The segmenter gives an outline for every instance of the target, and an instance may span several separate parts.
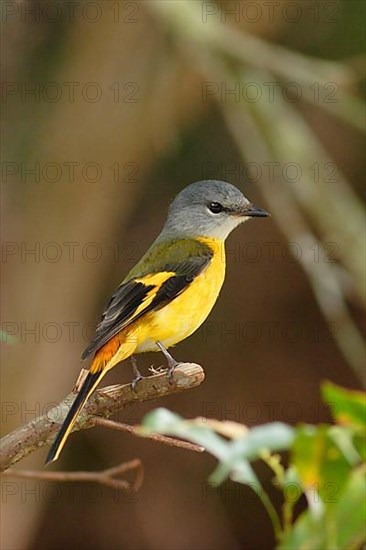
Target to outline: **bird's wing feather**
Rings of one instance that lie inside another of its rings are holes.
[[[95,337],[83,353],[82,358],[85,359],[96,352],[121,330],[125,328],[131,323],[152,310],[160,308],[171,301],[184,291],[189,285],[209,264],[213,254],[209,247],[200,249],[180,263],[172,263],[168,262],[159,269],[154,264],[154,271],[141,274],[123,282],[113,294],[107,306],[97,327]],[[143,268],[145,262],[139,263]],[[166,255],[169,257],[169,250]],[[136,272],[136,268],[131,273]]]

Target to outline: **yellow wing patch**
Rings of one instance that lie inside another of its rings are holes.
[[[142,311],[151,304],[161,286],[165,282],[170,278],[176,274],[173,272],[159,272],[161,273],[149,274],[141,278],[135,279],[135,282],[144,284],[145,286],[149,286],[154,285],[154,288],[151,289],[141,303],[137,308],[132,316],[131,315],[130,322]]]

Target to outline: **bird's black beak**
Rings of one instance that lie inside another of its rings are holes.
[[[266,217],[270,216],[270,213],[260,208],[253,206],[255,205],[250,205],[243,213],[245,216],[252,217]]]

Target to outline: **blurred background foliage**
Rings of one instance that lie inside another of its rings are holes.
[[[123,2],[116,1],[78,2],[71,14],[64,1],[18,1],[2,3],[2,237],[3,243],[2,342],[2,431],[8,432],[60,400],[70,390],[81,366],[78,359],[111,292],[157,234],[173,197],[186,183],[207,178],[226,179],[241,187],[252,201],[272,212],[271,221],[253,222],[235,232],[228,242],[228,268],[226,284],[208,323],[174,352],[178,358],[199,362],[206,370],[206,382],[200,389],[165,400],[163,405],[187,418],[202,415],[254,425],[270,421],[318,423],[331,419],[320,399],[319,384],[325,378],[357,389],[364,385],[364,219],[363,214],[365,45],[365,4],[359,0],[203,2],[178,0]],[[202,490],[213,460],[96,429],[73,436],[58,466],[64,469],[98,468],[140,456],[147,472],[144,485],[137,497],[121,499],[108,490],[80,487],[59,490],[39,483],[17,482],[2,503],[2,547],[7,548],[187,548],[269,548],[275,541],[265,512],[249,492],[237,492],[231,480],[205,499]],[[152,406],[141,405],[120,420],[137,423]],[[111,372],[107,383],[130,379],[130,367]],[[271,475],[260,463],[254,466],[265,487]],[[40,469],[44,456],[30,457],[24,465]],[[146,367],[161,362],[157,355],[140,360]]]

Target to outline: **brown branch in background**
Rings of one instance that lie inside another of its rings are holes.
[[[74,472],[43,472],[28,470],[19,470],[7,469],[2,475],[8,477],[13,477],[36,480],[58,482],[94,482],[111,488],[117,490],[121,490],[133,494],[139,490],[142,484],[143,478],[143,467],[140,459],[135,459],[128,462],[122,463],[117,466],[106,469],[99,472],[76,471]],[[130,482],[116,478],[117,476],[133,470],[137,471],[134,481]]]
[[[180,392],[200,385],[204,379],[204,372],[201,366],[191,363],[182,363],[175,369],[173,383],[170,383],[166,373],[159,373],[142,379],[134,390],[130,384],[110,386],[97,390],[89,399],[85,407],[78,418],[73,431],[90,428],[94,426],[101,420],[96,417],[108,418],[114,413],[136,403],[152,400],[164,396]],[[3,437],[0,442],[0,471],[4,471],[36,450],[50,443],[59,429],[75,397],[75,393],[71,393],[61,402],[46,414],[34,420]],[[181,441],[178,446],[183,446]]]

